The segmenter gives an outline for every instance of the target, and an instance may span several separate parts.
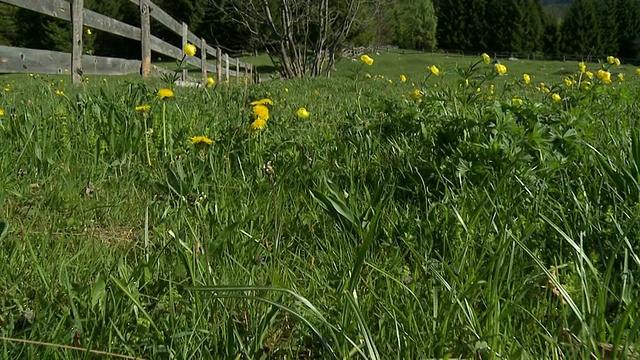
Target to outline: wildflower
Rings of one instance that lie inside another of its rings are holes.
[[[550,89],[546,87],[545,86],[542,90],[542,92],[546,94],[550,93]]]
[[[499,75],[502,75],[507,73],[507,67],[505,65],[501,64],[496,64],[495,67],[496,70]]]
[[[418,102],[421,101],[422,94],[420,90],[416,89],[410,93],[410,96],[413,100]]]
[[[253,113],[256,117],[258,119],[268,120],[269,118],[269,109],[264,105],[262,105],[258,104],[260,105],[255,105],[253,108]]]
[[[254,122],[251,123],[250,128],[252,131],[256,132],[262,130],[266,125],[266,120],[261,118],[257,118]]]
[[[90,36],[91,34],[92,36],[92,30],[89,28],[86,29],[86,34]]]
[[[192,143],[192,144],[196,145],[201,144],[211,145],[213,142],[214,141],[205,136],[195,136],[190,139]]]
[[[476,90],[476,92],[480,93],[482,91],[481,87],[478,87]]]
[[[366,78],[364,79],[371,79],[372,78],[371,74],[367,73],[366,73],[364,77]]]
[[[584,91],[586,91],[590,89],[591,87],[591,82],[587,81],[583,81],[581,84],[581,89]]]
[[[319,95],[319,90],[318,89],[314,89],[314,93],[315,95]]]
[[[573,85],[573,80],[571,78],[567,77],[565,77],[564,80],[566,86],[569,87]]]
[[[620,66],[621,64],[620,60],[618,58],[614,58],[614,63],[616,66]]]
[[[551,96],[552,100],[556,102],[560,102],[562,99],[560,95],[556,93],[553,93]]]
[[[207,86],[209,87],[214,86],[216,81],[215,80],[213,77],[208,77],[207,80]]]
[[[515,105],[519,105],[518,106],[523,104],[523,100],[520,98],[515,97],[512,99],[512,103]]]
[[[640,68],[636,68],[636,70],[635,70],[637,75],[640,75]]]
[[[611,73],[607,71],[601,69],[597,71],[597,76],[599,80],[606,84],[610,84],[611,82]]]
[[[481,56],[482,56],[483,61],[485,64],[489,64],[491,62],[491,58],[490,57],[487,53],[483,53]]]
[[[607,58],[606,58],[608,63],[610,64],[614,64],[615,62],[615,58],[612,56],[607,56]]]
[[[579,69],[581,73],[585,73],[586,72],[586,68],[587,66],[585,62],[579,62],[578,65]]]
[[[374,59],[365,54],[363,54],[362,56],[361,54],[360,60],[365,64],[370,66],[374,63]]]
[[[184,47],[184,53],[189,56],[194,56],[196,52],[196,47],[195,45],[190,43],[186,43]]]
[[[389,79],[387,80],[389,84],[393,84],[393,80],[391,79]]]
[[[55,94],[59,96],[63,96],[64,94],[65,93],[61,90],[55,90]]]
[[[407,80],[406,76],[403,74],[401,75],[400,76],[400,81],[403,83],[405,83]]]
[[[303,106],[296,111],[297,116],[301,118],[307,118],[311,115],[310,114]]]
[[[495,88],[494,84],[490,84],[489,91],[489,92],[492,96],[495,92]]]
[[[107,79],[105,78],[104,78],[101,80],[105,83],[107,83]]]
[[[0,110],[0,116],[4,116],[4,111],[1,107]]]
[[[624,74],[620,73],[617,75],[617,76],[620,81],[624,81]]]
[[[161,99],[169,98],[174,97],[174,93],[171,89],[165,88],[161,88],[157,93],[158,98]]]
[[[150,110],[151,106],[149,105],[140,105],[135,107],[135,111],[140,112],[144,112]]]
[[[29,73],[29,75],[32,79],[34,76],[34,74],[33,73]]]
[[[531,82],[531,78],[529,74],[525,73],[524,75],[523,73],[523,79],[525,83],[525,84],[529,85]]]
[[[588,77],[586,78],[593,79],[594,74],[592,74],[594,73],[590,71],[586,71],[585,74]]]
[[[264,99],[257,100],[250,103],[250,105],[254,106],[261,105],[274,105],[273,101],[272,100],[268,98],[264,98]]]
[[[284,88],[284,92],[289,92],[289,89],[288,88]]]
[[[440,70],[435,65],[431,65],[429,68],[429,69],[433,75],[438,76],[439,76],[440,72]]]

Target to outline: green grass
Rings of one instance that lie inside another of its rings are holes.
[[[4,76],[0,81],[10,89],[0,95],[0,177],[0,294],[0,353],[4,358],[75,359],[92,357],[80,351],[57,348],[47,344],[69,345],[142,358],[254,359],[265,358],[549,358],[638,358],[640,315],[639,265],[640,135],[638,128],[640,80],[631,68],[611,68],[626,73],[627,80],[606,85],[594,79],[589,90],[563,84],[567,74],[582,82],[573,63],[507,63],[509,74],[497,78],[490,64],[468,69],[475,59],[450,59],[434,56],[383,54],[368,68],[357,62],[341,61],[334,79],[305,79],[203,88],[176,88],[175,97],[161,101],[155,95],[163,82],[111,78],[73,87],[55,77]],[[255,134],[248,129],[253,119],[251,101],[272,98],[267,126]],[[523,71],[548,84],[549,95],[522,83]],[[215,140],[214,145],[192,144],[190,138],[201,134]],[[444,71],[439,77],[427,75],[426,67],[434,63]],[[312,115],[306,119],[296,118],[295,111],[303,105]],[[135,112],[135,106],[150,104],[150,112]],[[409,96],[416,88],[422,90],[419,100]],[[555,103],[549,93],[558,93],[563,100]],[[19,339],[38,341],[39,345],[20,343]],[[406,84],[397,81],[401,73],[409,78]]]

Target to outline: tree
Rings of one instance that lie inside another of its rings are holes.
[[[616,42],[618,55],[623,58],[637,58],[640,54],[640,24],[638,20],[640,17],[640,1],[634,0],[618,0],[614,2],[614,10],[616,18],[617,30],[617,37]]]
[[[465,20],[467,16],[466,7],[468,3],[466,0],[437,0],[436,7],[436,12],[438,21],[437,26],[437,36],[438,42],[442,48],[449,49],[467,49],[471,44],[468,34],[472,31],[467,30]]]
[[[592,54],[597,52],[600,42],[600,28],[595,4],[593,0],[574,0],[568,10],[561,27],[562,41],[561,51],[581,55]]]
[[[0,3],[0,21],[3,25],[0,29],[0,45],[11,45],[15,41],[16,37],[16,25],[14,19],[18,8],[14,6],[6,4]]]
[[[329,75],[334,66],[338,52],[345,42],[356,19],[364,0],[237,0],[228,2],[225,11],[246,27],[256,41],[266,48],[275,64],[280,70],[282,76],[287,78],[307,76]]]
[[[435,48],[436,44],[436,33],[437,21],[433,4],[431,0],[398,0],[392,10],[392,20],[390,24],[391,31],[395,44],[401,47],[406,48],[422,50],[430,50]]]

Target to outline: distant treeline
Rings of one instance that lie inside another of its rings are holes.
[[[581,56],[591,54],[613,54],[623,58],[640,58],[640,0],[572,0],[566,0],[362,0],[360,11],[345,45],[396,45],[402,48],[421,50],[445,49],[466,51],[509,52],[521,53],[536,52],[555,57],[561,54]],[[154,0],[155,3],[176,19],[187,23],[191,31],[205,38],[209,44],[221,46],[231,52],[262,50],[261,46],[233,13],[234,3],[242,0]],[[71,28],[68,23],[0,2],[0,44],[53,50],[70,51]],[[139,58],[139,43],[112,35],[93,31],[91,35],[85,35],[85,50],[100,55]],[[139,9],[129,0],[85,0],[85,7],[135,26],[139,26]],[[179,37],[152,21],[152,34],[179,45]],[[335,5],[335,11],[341,11],[340,5]],[[303,2],[309,0],[290,0]]]

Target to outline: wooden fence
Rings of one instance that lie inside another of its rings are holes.
[[[23,73],[70,74],[75,84],[82,82],[83,75],[120,75],[140,73],[144,78],[156,73],[151,64],[151,51],[179,60],[185,59],[185,63],[201,69],[203,84],[207,81],[209,69],[215,69],[217,81],[229,80],[230,76],[238,78],[245,77],[256,82],[259,77],[253,65],[230,57],[222,52],[220,48],[207,45],[204,39],[198,37],[190,31],[187,24],[179,22],[149,0],[108,0],[112,1],[130,1],[140,8],[140,28],[136,27],[85,8],[82,0],[0,0],[2,2],[71,22],[72,26],[72,53],[4,46],[0,46],[0,73]],[[135,60],[87,55],[83,54],[82,38],[84,26],[139,41],[141,45],[141,60]],[[151,34],[150,18],[153,18],[182,38],[182,43],[180,48],[170,44]],[[200,58],[192,56],[185,56],[184,46],[188,41],[200,49]],[[188,73],[183,69],[182,78],[186,82]],[[212,57],[216,64],[208,63]]]

